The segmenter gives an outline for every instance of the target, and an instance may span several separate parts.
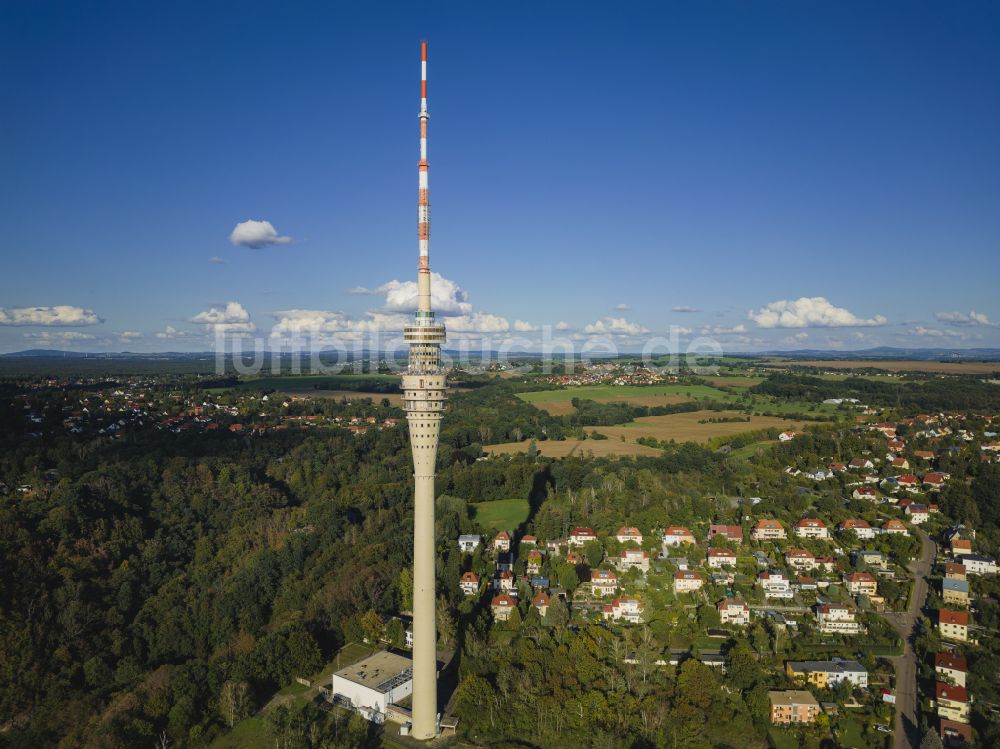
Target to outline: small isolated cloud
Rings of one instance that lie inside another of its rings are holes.
[[[457,283],[445,278],[436,272],[431,272],[431,303],[433,311],[446,315],[466,315],[471,313],[472,309],[468,294]],[[389,311],[412,312],[417,308],[417,282],[392,280],[375,289],[370,293],[383,296],[385,300],[384,308]],[[367,293],[367,290],[360,290],[353,293]]]
[[[207,261],[211,264],[224,264],[228,261],[219,256],[213,256]]]
[[[746,333],[746,326],[742,324],[737,324],[737,325],[730,327],[718,325],[710,326],[705,326],[700,330],[701,335],[720,335],[718,336],[740,334]]]
[[[702,310],[693,307],[681,305],[682,306],[675,306],[671,308],[671,311],[677,313],[696,313]]]
[[[370,289],[366,287],[360,286],[355,286],[355,287],[348,289],[348,293],[354,295],[374,295],[377,293],[374,289]]]
[[[627,311],[631,309],[629,304],[623,303],[618,303],[614,308],[615,310],[620,311]]]
[[[234,334],[251,333],[255,331],[257,327],[251,322],[249,312],[239,302],[229,302],[224,308],[220,309],[214,307],[191,318],[189,322],[205,325],[207,331],[213,333]]]
[[[922,326],[918,326],[909,332],[914,335],[921,337],[934,338],[967,339],[968,335],[958,331],[943,329],[933,329]]]
[[[966,314],[957,311],[947,312],[938,312],[935,316],[937,320],[953,326],[982,326],[997,327],[1000,323],[990,321],[987,315],[973,310]]]
[[[143,333],[138,331],[127,330],[121,332],[117,334],[120,339],[125,340],[135,340],[143,338]]]
[[[558,321],[555,325],[555,330],[560,331],[567,331],[572,330],[572,326],[568,322],[564,321]]]
[[[608,335],[633,336],[650,332],[649,330],[636,323],[629,322],[624,318],[618,318],[606,317],[584,327],[584,332],[591,335]]]
[[[881,315],[866,319],[860,318],[845,308],[836,307],[823,297],[802,297],[796,300],[781,300],[770,303],[756,312],[752,310],[748,312],[748,318],[762,328],[845,327],[865,327],[886,325],[887,319]]]
[[[103,322],[93,311],[69,305],[58,305],[56,306],[45,306],[14,308],[0,308],[0,325],[19,326],[82,326],[95,325]]]
[[[786,337],[780,340],[783,344],[792,345],[800,344],[809,338],[809,334],[804,331],[797,333]]]
[[[167,325],[164,331],[156,332],[155,337],[162,340],[166,340],[185,339],[197,337],[201,335],[194,332],[185,330],[179,330],[169,325]]]
[[[535,332],[539,330],[539,326],[520,320],[515,320],[513,327],[514,331],[519,332]]]
[[[287,236],[280,236],[272,224],[268,221],[251,219],[237,224],[229,236],[229,241],[234,245],[257,249],[272,245],[289,244],[292,240]]]

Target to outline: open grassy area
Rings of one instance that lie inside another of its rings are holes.
[[[686,402],[696,398],[710,398],[728,401],[732,396],[708,385],[619,386],[606,385],[576,387],[560,390],[530,392],[517,394],[519,398],[554,416],[562,416],[573,412],[572,399],[576,398],[596,401],[601,403],[620,402],[643,406],[659,406]]]
[[[482,527],[491,529],[512,531],[527,519],[530,510],[528,501],[524,499],[507,499],[472,504],[474,518]]]
[[[215,740],[212,744],[212,749],[271,749],[273,745],[273,740],[270,733],[266,728],[265,719],[258,717],[250,717],[235,725],[232,730]]]
[[[729,452],[731,457],[746,458],[751,458],[757,455],[757,450],[769,450],[773,445],[778,444],[778,440],[764,440],[764,441],[753,443]]]
[[[700,411],[662,416],[641,417],[632,422],[619,426],[596,428],[609,437],[611,442],[620,441],[623,436],[626,442],[632,442],[641,437],[651,437],[663,441],[674,440],[678,442],[690,441],[703,442],[715,437],[728,436],[745,432],[773,427],[790,430],[801,429],[801,422],[771,416],[751,416],[749,421],[725,422],[701,422],[710,418],[743,417],[739,411]]]
[[[560,458],[572,456],[583,457],[634,456],[639,455],[658,456],[662,454],[661,450],[617,439],[601,440],[550,440],[536,443],[539,453],[545,457]],[[529,439],[519,442],[488,445],[483,450],[493,455],[517,453],[526,453],[530,444]],[[600,431],[605,432],[607,428],[601,427]]]

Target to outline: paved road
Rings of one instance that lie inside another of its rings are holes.
[[[894,664],[896,676],[896,705],[894,735],[894,749],[916,749],[920,742],[917,685],[916,681],[917,665],[916,655],[911,644],[915,635],[914,628],[926,599],[927,591],[927,578],[934,562],[936,551],[935,545],[926,533],[917,529],[921,542],[921,557],[910,565],[910,570],[914,577],[914,585],[908,609],[905,613],[891,613],[882,615],[900,634],[904,641],[904,652],[902,656],[890,659]]]

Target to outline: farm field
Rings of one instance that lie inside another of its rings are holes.
[[[951,362],[896,360],[832,360],[828,361],[818,360],[794,360],[782,361],[773,360],[766,362],[762,362],[760,366],[771,367],[812,367],[831,370],[874,368],[894,372],[919,372],[956,375],[989,374],[1000,370],[1000,362]]]
[[[747,388],[757,385],[764,381],[765,377],[739,376],[733,376],[729,377],[721,376],[703,378],[708,384],[718,387]]]
[[[362,375],[281,375],[276,376],[242,379],[235,388],[244,390],[248,389],[255,390],[262,389],[286,392],[301,392],[319,390],[340,390],[345,385],[352,385],[360,383],[384,382],[399,386],[399,375],[389,374],[364,374]]]
[[[483,527],[498,530],[505,530],[512,531],[527,519],[530,509],[528,501],[524,499],[505,499],[471,504],[473,511],[473,518]]]
[[[573,456],[580,457],[589,456],[598,457],[621,456],[658,456],[662,454],[661,450],[621,440],[591,440],[567,440],[559,441],[551,440],[535,443],[540,454],[547,457],[558,458]],[[526,453],[530,444],[529,439],[520,442],[486,445],[483,450],[492,455],[499,455],[517,453]]]
[[[651,437],[663,441],[674,440],[678,442],[690,441],[703,442],[715,437],[728,436],[749,431],[774,427],[791,430],[802,428],[802,422],[776,417],[762,416],[751,416],[749,421],[718,423],[699,423],[700,420],[723,417],[742,417],[743,413],[735,411],[700,411],[662,416],[642,417],[625,425],[606,427],[599,427],[595,430],[608,436],[611,442],[619,442],[623,436],[627,442],[632,442],[641,437]]]
[[[517,397],[554,416],[566,415],[573,412],[571,401],[575,398],[592,400],[603,403],[610,402],[625,402],[633,405],[654,406],[680,403],[689,401],[695,398],[713,398],[727,401],[732,396],[709,385],[623,386],[600,385],[568,388],[564,390],[556,390],[519,393]]]
[[[378,403],[383,399],[388,399],[391,404],[395,406],[402,406],[402,393],[387,393],[344,390],[317,390],[308,392],[300,391],[282,391],[280,392],[296,395],[308,395],[309,397],[324,398],[333,398],[338,400],[345,398],[349,401],[370,398],[373,402]]]

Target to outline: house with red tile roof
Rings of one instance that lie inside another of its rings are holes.
[[[803,518],[794,525],[794,531],[795,535],[805,538],[822,539],[829,539],[829,531],[823,521],[815,518]]]
[[[709,529],[708,540],[710,541],[718,535],[738,544],[743,542],[743,531],[741,525],[734,525],[712,524]]]
[[[906,527],[902,522],[897,519],[893,518],[888,520],[882,525],[881,530],[882,533],[905,535],[909,535],[908,529]]]
[[[757,522],[751,532],[751,536],[754,540],[758,541],[782,539],[786,539],[786,531],[779,521],[772,519],[762,519]]]
[[[620,527],[616,533],[616,540],[621,543],[633,542],[641,547],[643,540],[643,535],[636,527]]]
[[[685,527],[675,526],[671,526],[664,531],[662,537],[662,544],[664,547],[677,546],[684,544],[695,544],[696,540],[690,530]]]
[[[575,527],[569,537],[568,542],[570,546],[582,546],[591,541],[595,541],[597,538],[593,530],[588,527]]]
[[[873,574],[866,572],[853,572],[844,575],[843,582],[848,591],[853,595],[862,595],[874,596],[877,592],[877,582],[876,578]]]
[[[968,641],[969,614],[965,611],[957,611],[946,609],[939,609],[938,614],[938,624],[941,637],[948,640],[964,642]]]
[[[479,577],[473,572],[469,571],[462,574],[460,581],[460,587],[466,596],[471,596],[477,594],[479,587]]]
[[[876,536],[874,530],[868,522],[862,519],[848,519],[841,522],[838,526],[838,531],[843,532],[849,531],[854,532],[859,539],[872,539]]]
[[[601,596],[614,594],[617,590],[618,586],[618,581],[617,574],[611,570],[596,569],[591,571],[590,583],[592,596]]]
[[[494,619],[501,622],[508,621],[512,613],[516,608],[516,602],[510,595],[503,593],[494,597],[491,602],[491,609]]]

